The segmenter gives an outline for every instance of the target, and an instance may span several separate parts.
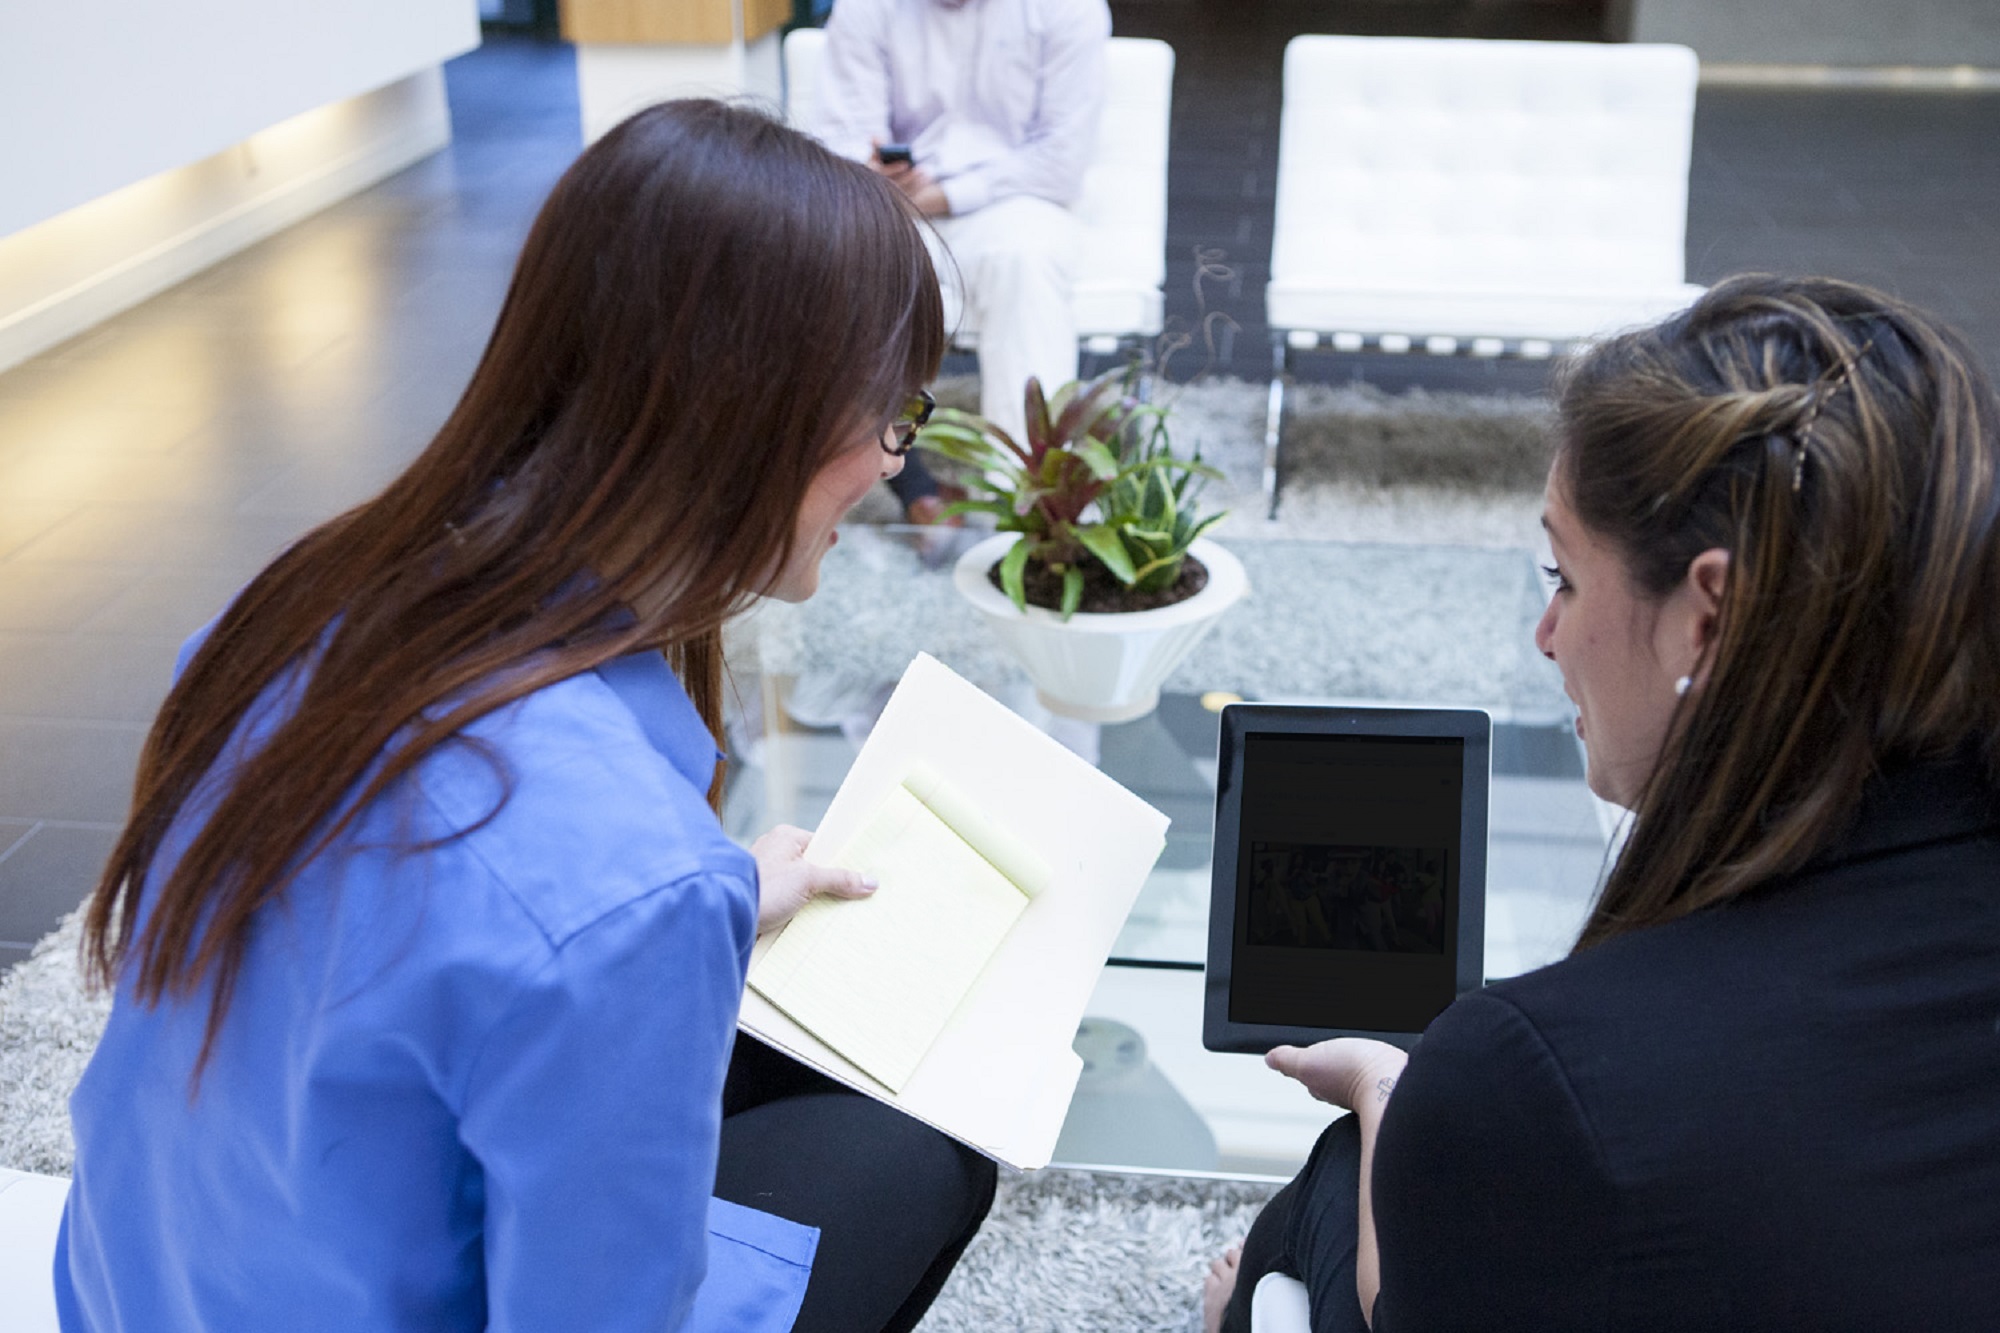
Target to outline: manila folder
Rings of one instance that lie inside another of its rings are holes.
[[[808,860],[831,865],[880,815],[912,773],[923,775],[975,810],[982,826],[999,831],[1044,876],[920,1057],[895,1066],[895,1087],[840,1053],[754,988],[745,992],[740,1021],[742,1030],[858,1091],[874,1096],[1012,1167],[1031,1170],[1048,1164],[1082,1066],[1071,1045],[1090,994],[1136,896],[1164,846],[1167,817],[925,653],[909,666],[805,851]],[[783,932],[759,939],[751,963],[754,975]]]

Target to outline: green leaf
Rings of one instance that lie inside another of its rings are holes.
[[[1120,394],[1119,372],[1113,371],[1080,388],[1066,404],[1060,416],[1053,422],[1053,433],[1056,438],[1066,441],[1075,439],[1090,433],[1099,425],[1107,413],[1116,410]]]
[[[1148,563],[1138,571],[1131,586],[1138,591],[1155,591],[1171,586],[1178,578],[1186,556],[1177,553]]]
[[[1018,610],[1026,610],[1024,572],[1031,550],[1031,543],[1024,539],[1015,543],[1007,552],[1000,563],[1001,586]]]
[[[1075,528],[1076,537],[1121,583],[1129,586],[1135,577],[1132,561],[1116,529],[1110,525],[1102,523]]]
[[[984,424],[988,438],[996,441],[1009,453],[1024,465],[1032,463],[1033,455],[1014,440],[1012,436],[998,426],[989,422]]]
[[[1184,545],[1189,545],[1227,517],[1229,511],[1223,511],[1203,519],[1195,528]]]
[[[981,419],[947,409],[938,409],[931,420],[918,433],[918,440],[938,437],[959,438],[969,441],[984,441],[986,437],[985,422]]]
[[[1073,380],[1059,387],[1052,397],[1047,398],[1047,409],[1052,417],[1059,416],[1075,396],[1080,386],[1080,382]]]
[[[951,436],[932,440],[919,439],[918,447],[929,453],[935,454],[965,465],[979,473],[997,472],[1006,473],[1018,473],[1020,466],[1016,459],[983,441],[967,442]]]
[[[990,513],[1001,531],[1020,532],[1029,551],[1018,559],[1058,569],[1093,557],[1129,586],[1141,566],[1151,570],[1177,558],[1191,540],[1215,520],[1200,521],[1195,497],[1207,479],[1222,474],[1199,460],[1175,457],[1167,429],[1168,405],[1136,399],[1131,370],[1122,368],[1088,381],[1072,381],[1049,392],[1038,380],[1023,385],[1024,405],[1028,410],[1027,448],[982,416],[941,408],[919,440],[925,448],[971,471],[963,481],[970,495],[949,513]]]
[[[932,439],[952,441],[963,447],[977,449],[994,460],[994,465],[1027,462],[1028,456],[1004,430],[979,415],[941,407],[917,437],[920,447]]]
[[[1110,481],[1118,476],[1120,468],[1119,460],[1106,445],[1094,440],[1087,440],[1072,451],[1086,466],[1096,479]]]
[[[1084,575],[1079,567],[1072,565],[1065,570],[1060,613],[1062,619],[1066,621],[1075,614],[1084,590]]]

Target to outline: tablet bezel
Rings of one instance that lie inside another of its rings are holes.
[[[1463,740],[1459,905],[1454,990],[1459,996],[1483,984],[1485,907],[1492,740],[1491,716],[1479,709],[1428,709],[1244,703],[1227,705],[1221,713],[1208,944],[1204,988],[1203,1046],[1211,1051],[1261,1053],[1279,1045],[1307,1045],[1338,1036],[1366,1037],[1409,1048],[1421,1034],[1238,1022],[1228,1017],[1242,827],[1242,768],[1249,735],[1332,735],[1354,737],[1439,737]]]

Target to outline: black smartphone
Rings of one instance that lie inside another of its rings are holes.
[[[878,146],[877,155],[882,165],[909,165],[913,159],[910,145],[906,143],[886,143]]]

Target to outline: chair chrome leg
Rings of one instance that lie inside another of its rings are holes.
[[[1135,386],[1137,397],[1143,402],[1150,402],[1153,397],[1155,372],[1150,360],[1146,355],[1147,336],[1133,333],[1115,335],[1116,343],[1107,349],[1102,345],[1106,335],[1095,335],[1079,340],[1077,380],[1087,382],[1110,368],[1106,363],[1114,358],[1121,363],[1140,362],[1140,372]]]
[[[1275,519],[1279,501],[1279,467],[1284,408],[1285,388],[1290,376],[1290,347],[1284,331],[1272,330],[1272,375],[1268,400],[1263,473],[1262,481],[1268,519]]]

